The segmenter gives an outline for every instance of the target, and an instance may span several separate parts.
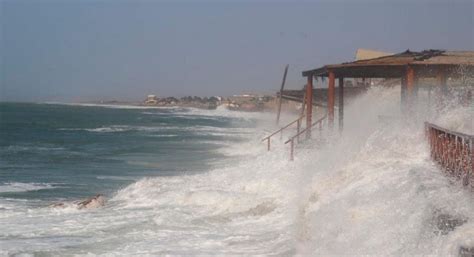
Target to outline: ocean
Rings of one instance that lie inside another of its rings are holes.
[[[274,255],[281,256],[304,255],[354,255],[403,256],[416,254],[442,256],[458,254],[460,247],[474,247],[474,201],[471,192],[443,174],[430,157],[421,121],[444,122],[463,129],[470,124],[464,115],[473,109],[446,112],[442,118],[419,113],[409,125],[398,120],[380,122],[379,115],[399,116],[399,89],[374,89],[350,102],[346,111],[345,130],[340,134],[326,130],[316,133],[313,140],[297,145],[295,161],[290,163],[288,145],[278,138],[272,141],[272,151],[268,152],[261,139],[275,128],[273,114],[233,112],[222,108],[215,110],[202,110],[186,108],[149,108],[145,107],[55,104],[0,103],[0,255],[70,256],[191,255]],[[77,209],[72,203],[64,208],[50,207],[57,202],[70,203],[102,193],[107,199],[105,206],[92,209]],[[455,227],[439,226],[439,216],[459,221]],[[295,118],[287,113],[283,118],[287,121]],[[283,135],[283,140],[295,132],[290,131]]]

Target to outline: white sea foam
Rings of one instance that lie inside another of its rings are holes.
[[[170,110],[177,109],[183,109],[180,107],[169,107],[149,106],[144,106],[128,104],[104,104],[84,103],[72,103],[52,102],[46,102],[43,104],[60,105],[78,106],[89,107],[99,107],[117,109],[172,109]]]
[[[201,119],[205,118],[214,120],[222,118],[229,118],[249,120],[252,119],[268,119],[269,117],[268,113],[256,112],[252,112],[234,111],[228,110],[226,106],[220,104],[216,109],[212,110],[195,108],[176,108],[173,112],[165,113],[143,112],[143,114],[156,115],[171,115],[184,118],[191,119]],[[272,119],[275,116],[271,115]]]
[[[467,107],[461,107],[453,109],[449,109],[444,112],[447,112],[434,121],[434,123],[442,127],[458,132],[470,135],[474,135],[474,105]]]
[[[141,178],[130,176],[114,176],[100,175],[102,176],[97,176],[97,179],[106,180],[126,180],[131,181],[129,180],[135,181],[140,179]]]
[[[5,253],[49,251],[59,255],[91,255],[95,254],[124,255],[302,255],[308,256],[361,255],[390,256],[431,255],[440,256],[457,255],[460,246],[474,247],[474,207],[472,193],[446,177],[431,160],[423,132],[423,119],[406,122],[399,120],[380,122],[377,115],[401,116],[399,102],[400,88],[386,89],[375,88],[352,102],[346,110],[343,134],[324,132],[322,141],[317,139],[297,146],[295,162],[288,162],[289,147],[277,139],[272,141],[272,151],[266,152],[265,144],[259,141],[264,134],[259,130],[242,136],[249,140],[235,145],[231,151],[244,153],[246,158],[234,163],[224,162],[206,173],[141,179],[117,192],[105,208],[93,210],[58,211],[47,208],[35,209],[19,208],[0,221],[0,248]],[[442,231],[436,220],[440,213],[466,221],[451,231]],[[420,116],[429,119],[444,119],[430,114]],[[457,115],[455,110],[446,115]]]
[[[55,151],[61,151],[65,149],[66,148],[60,147],[40,146],[39,145],[27,144],[25,145],[11,145],[0,150],[0,151],[13,152],[20,152],[29,151],[36,152]]]
[[[36,191],[45,189],[49,189],[56,188],[52,185],[47,183],[30,183],[10,182],[12,183],[8,183],[0,184],[0,193],[11,192],[21,192]]]
[[[86,131],[96,133],[116,133],[132,131],[147,132],[170,132],[174,133],[179,132],[188,132],[194,134],[200,135],[219,136],[225,136],[234,135],[238,136],[252,133],[255,130],[252,128],[227,128],[208,126],[190,126],[186,127],[172,126],[141,126],[119,125],[110,125],[112,126],[107,126],[95,128],[63,128],[59,130]],[[175,137],[179,135],[174,134],[150,134],[150,136],[157,137]]]

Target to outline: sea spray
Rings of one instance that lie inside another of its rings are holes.
[[[367,94],[356,99],[348,106],[343,134],[330,137],[329,142],[316,151],[312,151],[301,157],[301,162],[308,162],[303,170],[312,178],[306,196],[302,197],[300,216],[301,222],[297,223],[299,232],[298,253],[313,255],[398,255],[431,254],[442,256],[457,254],[460,245],[472,245],[469,239],[474,227],[474,206],[471,193],[461,187],[458,183],[450,181],[431,161],[423,131],[423,118],[437,117],[435,114],[410,113],[411,117],[402,117],[398,101],[400,94],[399,89],[378,89],[372,88]],[[438,218],[437,213],[443,213],[458,217],[467,221],[443,235],[436,232],[440,229],[432,223]],[[395,116],[390,123],[376,120],[379,114]],[[452,119],[465,119],[464,115]],[[453,111],[447,114],[465,113]],[[452,237],[460,241],[454,243]]]
[[[160,135],[162,126],[177,127],[166,122],[187,118],[188,127],[152,147],[167,145],[178,151],[166,158],[180,160],[180,167],[190,167],[181,172],[172,172],[140,178],[134,173],[120,175],[118,169],[110,173],[93,175],[102,183],[109,181],[128,182],[122,188],[111,193],[106,206],[94,210],[54,209],[29,205],[28,201],[1,198],[0,226],[0,254],[26,253],[64,255],[129,255],[138,254],[165,255],[328,255],[345,254],[402,255],[425,254],[443,256],[458,253],[460,246],[472,247],[473,213],[472,195],[442,173],[430,159],[423,131],[423,118],[432,119],[441,118],[432,114],[420,112],[406,124],[400,110],[400,88],[374,88],[347,104],[343,134],[324,130],[321,138],[316,130],[313,139],[297,145],[295,162],[289,162],[289,148],[283,141],[296,131],[290,130],[283,135],[283,140],[273,139],[270,153],[260,140],[275,128],[273,115],[230,112],[220,109],[215,111],[199,110],[167,110],[164,115],[160,110],[124,109],[115,109],[100,107],[76,107],[110,109],[123,120],[124,112],[132,111],[128,125],[115,120],[84,125],[75,131],[60,130],[56,133],[75,133],[101,139],[105,137],[120,141],[130,135],[135,141],[138,136],[147,138],[143,145],[156,140],[149,135]],[[195,135],[194,139],[204,148],[203,142],[213,141],[212,147],[204,150],[222,154],[222,158],[203,159],[199,162],[212,163],[202,172],[193,171],[183,148],[193,142],[187,132]],[[135,166],[158,170],[164,165],[154,154],[152,159],[126,159]],[[128,130],[106,133],[84,130],[126,125]],[[241,122],[257,120],[258,127],[241,126]],[[205,136],[201,133],[219,133],[220,139]],[[114,154],[120,156],[125,147],[121,144]],[[151,124],[134,124],[138,117],[141,123],[150,119]],[[454,227],[440,225],[440,221],[445,221]],[[135,147],[136,151],[144,151],[143,147]],[[391,119],[379,119],[380,114]],[[201,124],[216,121],[211,126]],[[296,117],[284,116],[288,121]],[[206,119],[195,119],[204,115]]]

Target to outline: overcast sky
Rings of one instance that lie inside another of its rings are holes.
[[[221,2],[197,1],[189,2],[84,0],[30,1],[0,1],[0,77],[0,101],[64,101],[68,102],[103,99],[140,100],[147,94],[156,94],[160,96],[209,95],[227,95],[252,92],[274,93],[279,87],[285,63],[290,65],[287,83],[288,88],[301,88],[305,81],[300,71],[332,63],[353,60],[356,48],[367,48],[391,52],[428,49],[474,50],[473,1],[323,1],[313,2],[227,1]]]

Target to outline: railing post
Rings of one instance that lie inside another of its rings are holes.
[[[323,122],[322,120],[319,124],[319,135],[321,139],[322,137],[322,132],[323,126]]]
[[[267,140],[267,151],[270,151],[270,136]]]
[[[329,128],[332,130],[334,126],[334,115],[335,95],[335,74],[334,72],[330,70],[328,76],[328,95],[327,100],[328,116],[328,120]]]
[[[291,144],[290,157],[290,161],[293,161],[294,159],[294,140],[292,139],[290,143]]]
[[[312,124],[312,111],[313,105],[312,107],[313,95],[313,76],[312,74],[307,77],[306,96],[306,105],[307,103],[306,112],[306,139],[312,138],[311,137],[311,128],[310,128]]]
[[[472,172],[474,172],[474,139],[472,136],[469,141],[470,147],[470,167],[471,165],[470,169],[468,168],[467,175],[468,185],[471,181],[471,179],[470,177],[472,176]],[[471,187],[474,188],[474,185],[471,184]]]
[[[300,140],[300,134],[299,136],[300,130],[300,126],[301,120],[298,120],[297,123],[297,141],[299,144]]]

